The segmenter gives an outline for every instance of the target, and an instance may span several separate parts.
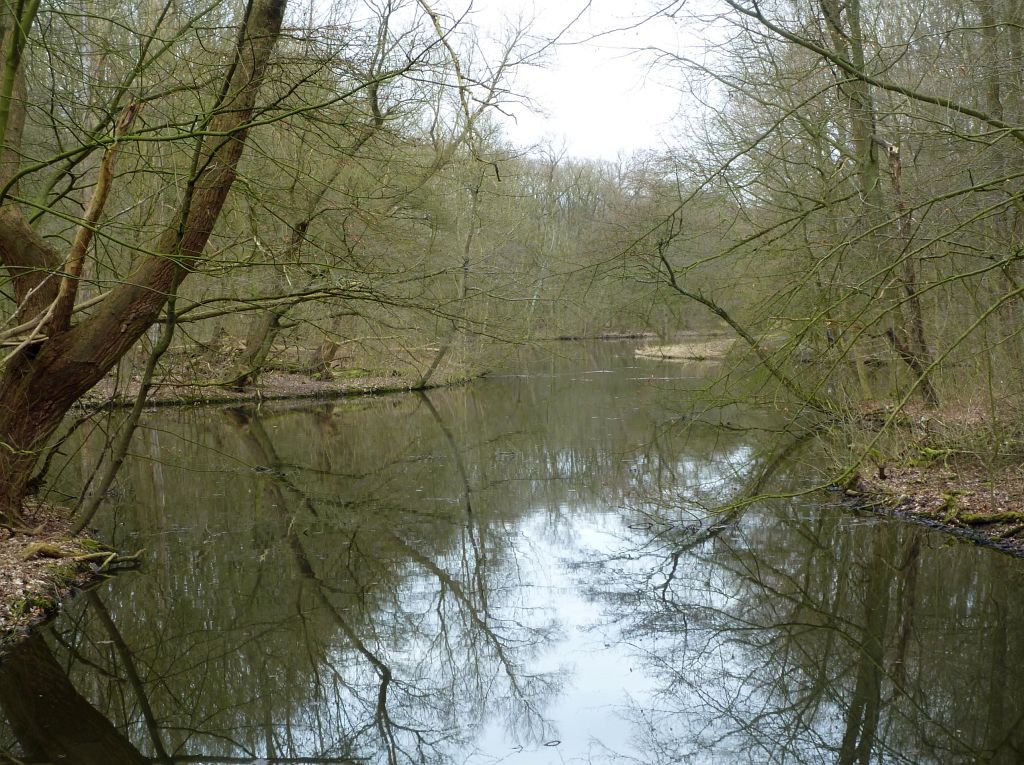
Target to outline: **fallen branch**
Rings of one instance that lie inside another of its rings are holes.
[[[75,550],[68,550],[55,543],[49,542],[37,542],[28,545],[22,555],[22,560],[26,561],[36,558],[46,558],[66,560],[77,562],[86,562],[102,560],[97,569],[101,572],[110,570],[111,566],[133,565],[138,563],[146,549],[142,548],[132,555],[122,555],[112,550],[102,550],[89,553],[81,553]]]

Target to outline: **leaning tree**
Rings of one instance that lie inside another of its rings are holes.
[[[57,30],[62,12],[70,19],[87,17],[65,7],[41,8],[38,0],[0,4],[4,49],[0,86],[0,259],[6,271],[8,295],[17,306],[2,337],[7,350],[0,373],[0,516],[17,523],[39,453],[73,404],[108,372],[158,318],[184,278],[204,268],[204,252],[231,189],[250,128],[266,111],[257,103],[285,15],[286,0],[249,0],[238,18],[223,18],[221,5],[142,4],[138,9],[110,9],[104,35],[79,36],[80,43],[111,44],[135,24],[129,48],[96,50],[85,56],[99,108],[92,110],[96,123],[84,127],[73,123],[84,96],[73,75],[58,68],[76,60],[73,51],[55,49],[64,39]],[[115,163],[126,147],[135,147],[133,170],[174,177],[173,185],[162,192],[163,206],[170,209],[160,234],[131,248],[137,253],[126,274],[106,290],[84,301],[79,294],[85,263],[118,175]],[[143,162],[144,147],[169,144],[190,149],[173,168]],[[82,211],[71,217],[62,202],[81,185],[90,157],[93,165]],[[37,135],[31,152],[24,146],[44,115],[49,120],[53,139],[42,153]],[[55,219],[75,223],[67,242],[50,235]],[[50,68],[46,86],[26,75],[31,64]],[[153,74],[185,61],[174,82]],[[119,69],[104,58],[135,61]],[[34,198],[21,192],[31,186]]]

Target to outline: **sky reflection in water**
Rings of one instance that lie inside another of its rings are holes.
[[[4,663],[0,679],[0,750],[26,761],[105,762],[245,761],[539,763],[588,762],[1006,762],[1022,762],[1022,568],[1018,561],[912,527],[857,518],[817,497],[756,505],[743,514],[706,518],[703,508],[738,495],[763,478],[777,488],[811,481],[816,445],[769,434],[761,417],[729,411],[729,428],[691,420],[690,367],[633,361],[626,343],[582,348],[583,357],[533,361],[527,371],[448,391],[296,408],[162,412],[149,417],[123,475],[108,532],[125,548],[147,547],[147,566],[74,600],[60,620]],[[64,479],[70,486],[97,461],[101,444],[89,443],[76,453]]]

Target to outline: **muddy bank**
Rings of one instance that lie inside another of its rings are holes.
[[[116,560],[116,555],[89,536],[70,537],[71,522],[67,510],[36,505],[25,507],[23,522],[27,533],[6,527],[0,528],[0,655],[29,634],[32,628],[51,619],[58,611],[61,603],[75,591],[98,580],[102,570]]]
[[[937,450],[934,464],[883,468],[870,475],[856,477],[844,491],[857,509],[922,524],[948,532],[957,537],[1024,557],[1024,465],[987,466],[970,457],[957,457]]]

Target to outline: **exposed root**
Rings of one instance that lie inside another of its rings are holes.
[[[46,526],[46,522],[36,527],[29,527],[17,524],[13,524],[4,522],[0,522],[0,528],[9,531],[12,537],[17,535],[30,536],[37,536],[42,533]]]
[[[39,542],[28,545],[22,555],[22,560],[29,560],[42,557],[57,559],[65,559],[77,562],[88,562],[103,561],[97,565],[97,572],[104,572],[109,570],[113,567],[124,568],[133,566],[138,564],[144,552],[144,548],[131,555],[121,555],[112,550],[103,550],[87,553],[81,553],[77,551],[63,548],[57,544],[46,542]]]

